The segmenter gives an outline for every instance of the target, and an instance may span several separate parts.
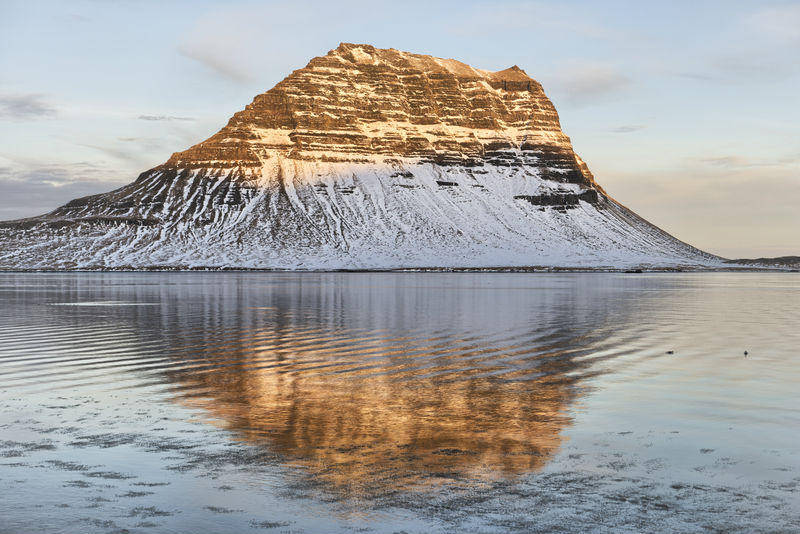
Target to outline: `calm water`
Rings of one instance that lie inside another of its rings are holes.
[[[283,533],[322,532],[799,532],[800,523],[800,275],[790,273],[616,274],[344,274],[208,273],[6,274],[0,274],[0,533],[151,532]]]

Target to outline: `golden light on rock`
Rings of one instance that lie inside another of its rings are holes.
[[[561,445],[561,432],[569,420],[564,411],[575,396],[569,379],[558,373],[553,379],[547,369],[559,365],[554,357],[534,374],[529,370],[512,371],[486,361],[492,356],[482,349],[463,351],[464,339],[433,344],[421,350],[407,346],[404,340],[388,340],[368,351],[352,350],[329,341],[310,343],[303,341],[304,334],[287,334],[278,348],[206,356],[210,363],[208,371],[181,376],[191,389],[207,392],[182,401],[207,411],[214,422],[238,434],[243,440],[277,453],[285,462],[298,465],[331,488],[353,495],[412,488],[446,479],[488,480],[531,472],[541,468]],[[297,350],[291,349],[296,338]]]

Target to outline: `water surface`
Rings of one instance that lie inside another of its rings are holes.
[[[38,532],[498,532],[649,531],[792,532],[800,529],[800,412],[797,389],[800,378],[800,276],[790,273],[564,274],[484,273],[126,273],[22,274],[0,273],[0,533],[28,532],[33,521]]]

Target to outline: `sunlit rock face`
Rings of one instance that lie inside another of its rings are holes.
[[[47,215],[0,224],[0,268],[66,268],[237,267],[293,269],[548,266],[601,267],[715,265],[719,260],[681,242],[640,218],[606,195],[560,128],[558,114],[540,85],[517,66],[495,72],[477,69],[460,62],[365,45],[343,44],[293,73],[236,114],[218,133],[139,176],[132,184],[108,193],[74,200]]]
[[[517,66],[498,72],[475,69],[461,62],[392,50],[382,50],[366,45],[343,44],[326,55],[312,60],[306,67],[295,72],[233,116],[226,127],[206,141],[173,156],[167,164],[184,168],[262,167],[265,161],[278,157],[312,161],[391,163],[398,158],[412,158],[415,162],[474,167],[486,165],[534,165],[552,179],[594,186],[591,174],[574,153],[568,137],[562,133],[555,108],[539,84]]]

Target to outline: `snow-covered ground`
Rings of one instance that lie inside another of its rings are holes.
[[[576,205],[537,205],[521,196],[564,198],[591,190],[586,185],[541,178],[541,169],[534,166],[507,167],[486,165],[476,168],[416,163],[329,163],[270,158],[259,169],[197,170],[156,168],[121,190],[72,202],[44,217],[4,224],[0,231],[0,268],[48,269],[149,268],[379,269],[390,268],[546,266],[601,268],[722,266],[721,260],[675,239],[601,193],[598,202],[579,200]]]

